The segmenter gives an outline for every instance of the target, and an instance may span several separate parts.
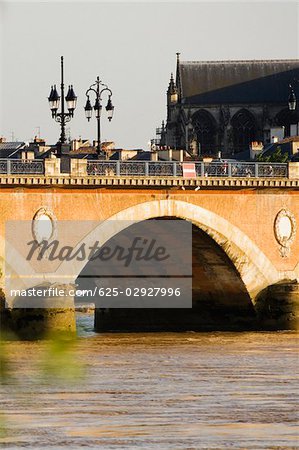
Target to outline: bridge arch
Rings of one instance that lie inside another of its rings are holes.
[[[133,223],[159,217],[175,217],[189,221],[208,234],[224,251],[237,269],[241,279],[245,286],[249,295],[253,302],[261,290],[270,285],[278,282],[281,278],[280,274],[269,260],[253,241],[241,230],[222,217],[206,209],[188,202],[172,199],[165,200],[156,200],[140,203],[120,211],[101,223],[83,239],[86,245],[92,245],[95,241],[99,241],[99,245],[102,245],[118,233],[129,226]],[[72,261],[72,273],[78,276],[86,265],[86,261]],[[63,275],[70,272],[69,262],[63,262],[55,275]],[[78,249],[83,241],[83,240],[76,245]]]

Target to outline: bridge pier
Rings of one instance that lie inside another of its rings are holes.
[[[45,338],[53,336],[54,337],[58,334],[72,335],[76,333],[75,316],[75,312],[73,307],[67,308],[13,308],[7,312],[8,324],[8,329],[17,337],[21,339],[30,340]]]
[[[261,329],[284,330],[299,330],[299,284],[295,281],[288,281],[282,282],[270,286],[263,291],[259,296],[256,302],[256,308],[259,319],[259,326]]]
[[[69,335],[74,335],[76,331],[74,297],[67,295],[61,297],[54,296],[50,297],[39,297],[38,300],[25,297],[15,299],[11,307],[4,308],[3,301],[1,307],[0,319],[3,336],[12,334],[19,339],[32,340],[50,337],[58,334]],[[43,307],[37,307],[33,304],[37,301]],[[68,288],[60,285],[60,289],[66,289]]]
[[[5,296],[4,292],[2,288],[0,288],[0,339],[6,334],[9,332],[8,319],[7,309],[5,307]]]

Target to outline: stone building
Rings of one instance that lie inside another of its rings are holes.
[[[231,61],[180,61],[180,56],[178,52],[177,59],[176,77],[171,76],[167,94],[167,124],[162,127],[161,144],[176,148],[183,148],[191,152],[194,156],[217,155],[221,151],[222,155],[227,157],[235,155],[249,149],[250,143],[255,142],[269,143],[271,139],[271,127],[285,127],[285,136],[290,136],[292,124],[298,123],[297,111],[288,111],[288,99],[290,91],[289,85],[295,79],[299,79],[299,60],[265,60]]]

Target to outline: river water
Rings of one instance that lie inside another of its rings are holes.
[[[4,347],[12,368],[2,388],[0,408],[2,412],[0,447],[11,449],[23,448],[36,449],[152,449],[299,449],[298,430],[296,426],[298,406],[298,335],[291,332],[194,333],[102,334],[92,333],[92,315],[79,314],[78,324],[79,336],[71,355],[49,346],[48,342],[7,342]],[[51,364],[55,358],[69,379],[58,376]],[[42,368],[49,367],[47,375],[43,375]],[[68,363],[72,368],[69,375],[67,369]]]

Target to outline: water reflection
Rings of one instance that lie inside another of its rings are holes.
[[[20,382],[21,389],[13,384],[2,386],[1,407],[6,417],[6,433],[0,440],[2,447],[12,449],[26,447],[31,449],[64,448],[78,449],[84,447],[95,449],[226,449],[285,449],[298,448],[298,436],[295,424],[298,407],[297,400],[298,388],[296,377],[298,369],[297,335],[290,332],[260,333],[199,333],[95,334],[92,329],[92,316],[81,314],[78,323],[79,337],[76,348],[77,361],[83,362],[86,368],[86,377],[78,378],[77,383],[52,383],[41,377],[34,362],[40,358],[43,353],[45,342],[12,342],[8,344],[9,356],[13,364],[15,376]]]

